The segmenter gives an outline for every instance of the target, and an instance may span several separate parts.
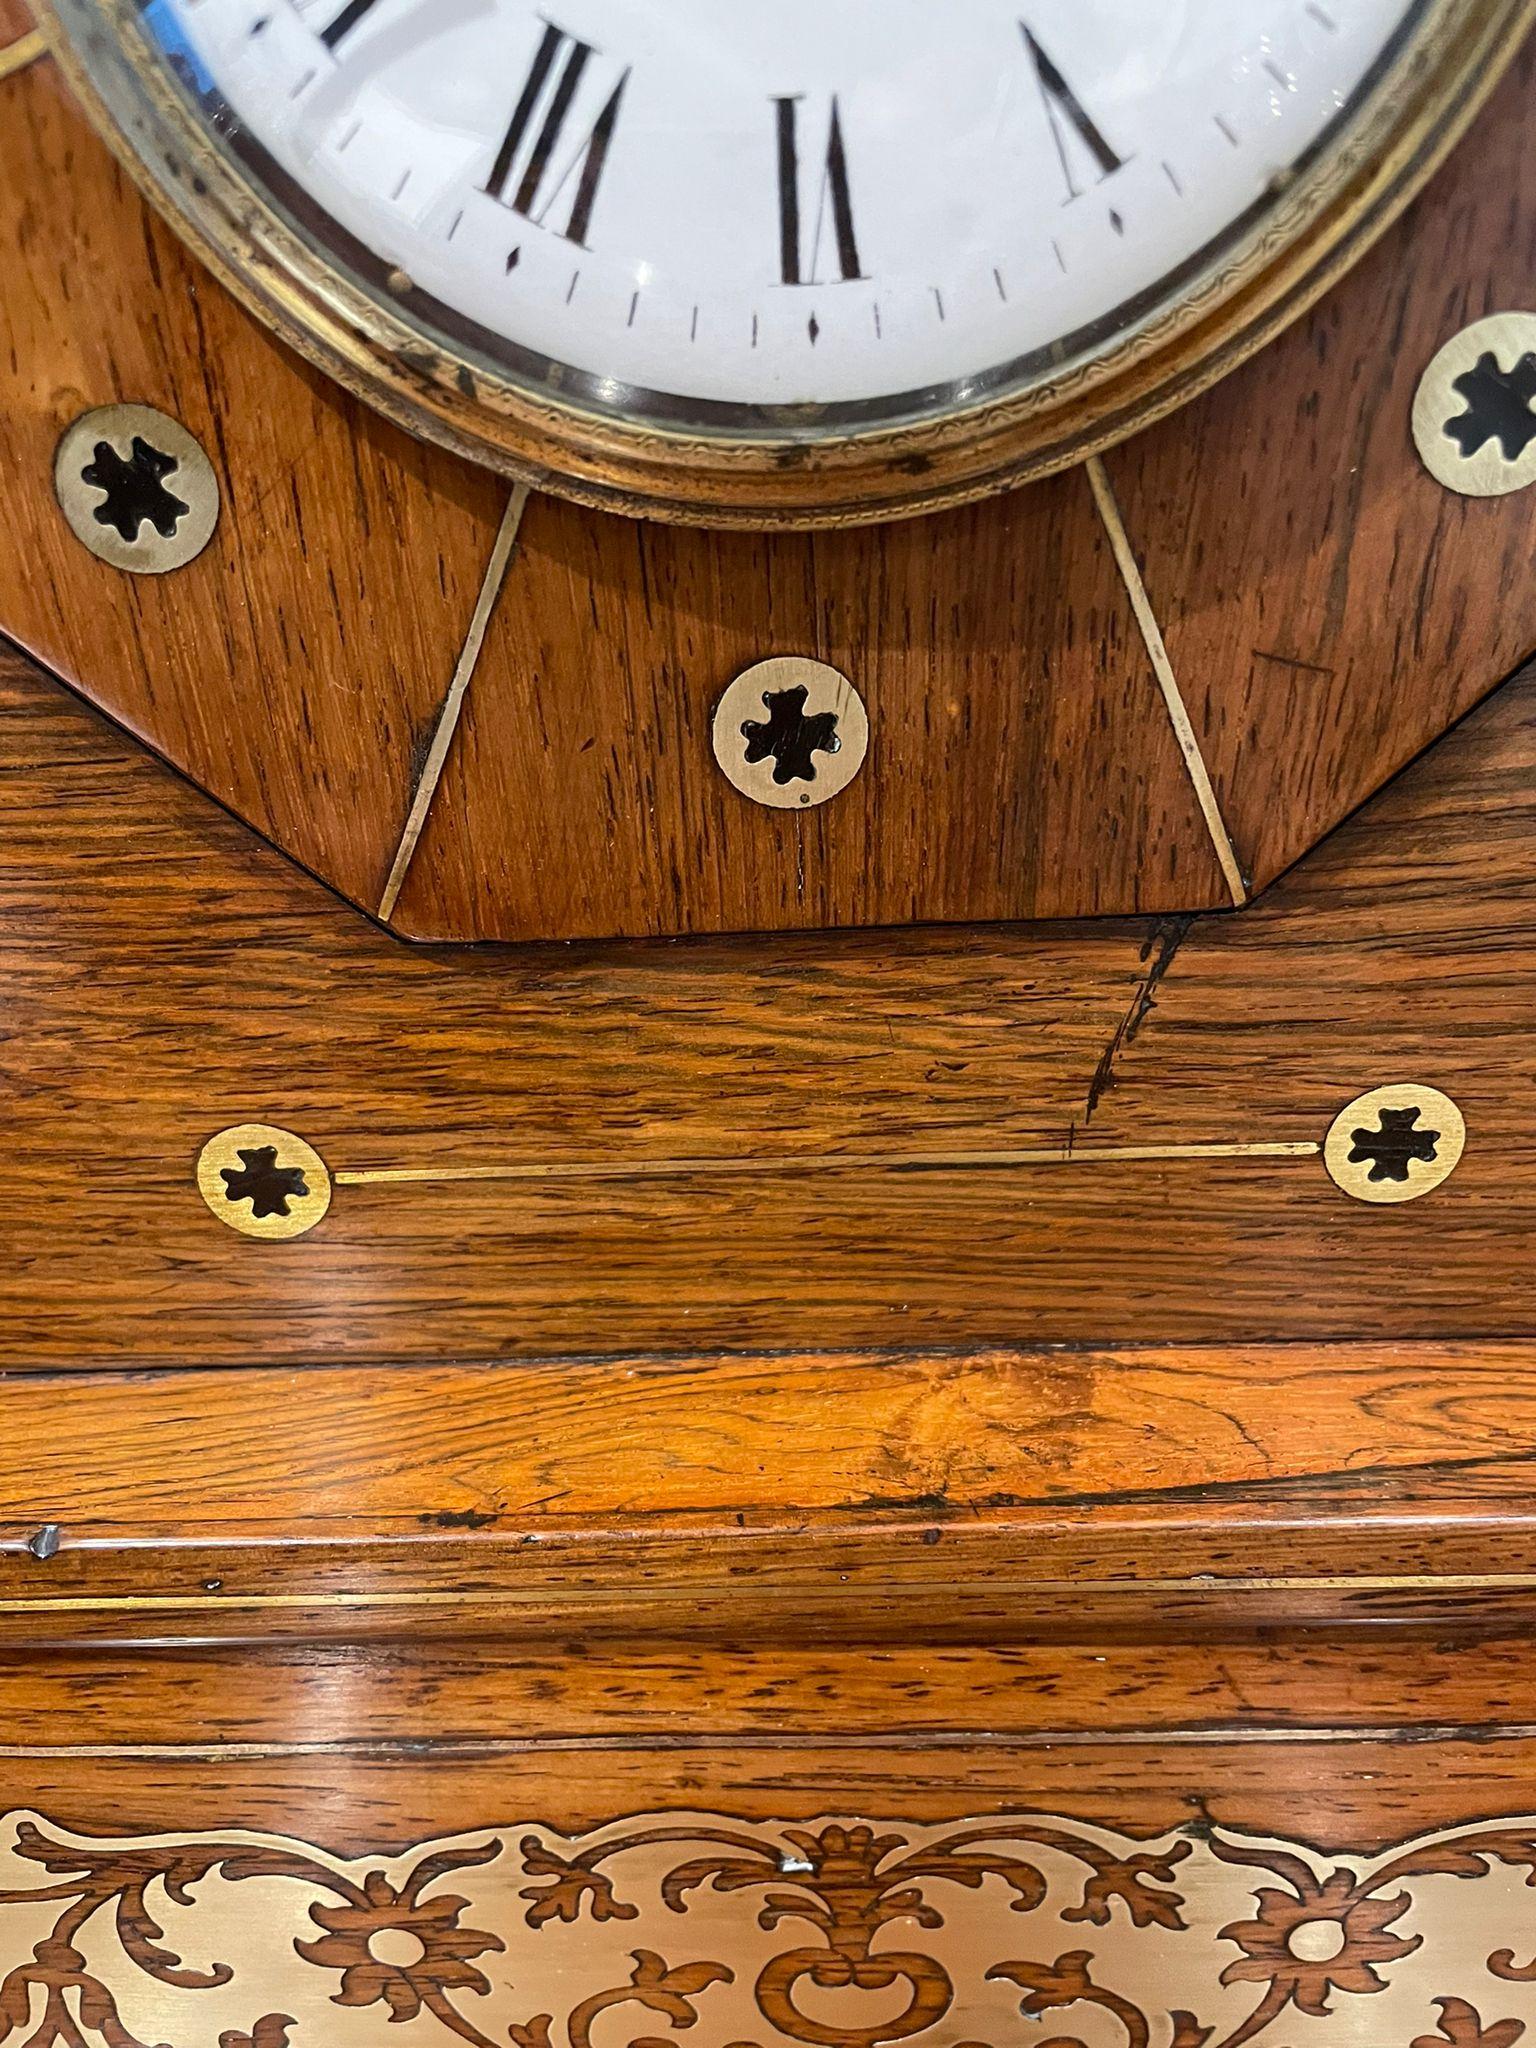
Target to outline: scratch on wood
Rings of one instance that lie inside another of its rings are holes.
[[[1272,651],[1255,647],[1250,650],[1254,660],[1269,662],[1293,671],[1316,675],[1328,679],[1333,679],[1337,673],[1333,667]]]
[[[1088,1090],[1083,1121],[1087,1125],[1104,1093],[1114,1085],[1114,1066],[1122,1050],[1134,1041],[1150,1010],[1154,1007],[1157,991],[1195,919],[1192,915],[1177,915],[1162,922],[1143,948],[1141,957],[1147,968],[1137,984],[1128,1007],[1097,1064]]]

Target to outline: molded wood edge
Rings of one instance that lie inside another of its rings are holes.
[[[1292,1620],[1430,1620],[1454,1610],[1479,1627],[1536,1610],[1536,1426],[1522,1395],[1536,1346],[1468,1343],[937,1356],[855,1354],[463,1366],[24,1376],[0,1380],[0,1419],[11,1447],[0,1473],[0,1638],[462,1633],[546,1630],[579,1619],[581,1630],[840,1637],[911,1636],[913,1592],[923,1591],[924,1636],[1054,1634]]]

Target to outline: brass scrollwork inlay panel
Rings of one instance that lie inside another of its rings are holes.
[[[422,1845],[403,1856],[347,1859],[293,1839],[236,1831],[117,1839],[77,1835],[24,1812],[0,1823],[0,2041],[36,2048],[372,2048],[389,2022],[392,2040],[499,2048],[651,2048],[680,2031],[698,2048],[1008,2048],[1247,2048],[1511,2048],[1536,2041],[1536,1818],[1470,1823],[1364,1858],[1198,1824],[1144,1840],[1071,1819],[1018,1815],[926,1826],[840,1817],[785,1824],[683,1812],[621,1819],[576,1838],[528,1821]]]

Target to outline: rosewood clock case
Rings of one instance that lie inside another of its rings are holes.
[[[1514,2048],[1536,2028],[1527,1891],[1534,1830],[1531,1240],[1536,1229],[1536,722],[1528,490],[1480,500],[1444,488],[1414,450],[1413,393],[1438,347],[1478,318],[1528,304],[1536,228],[1527,51],[1440,174],[1352,276],[1242,370],[1120,449],[998,502],[870,532],[709,536],[531,498],[393,916],[376,917],[508,504],[505,484],[389,426],[266,336],[148,210],[35,46],[0,79],[0,406],[9,544],[0,551],[0,1129],[0,2014],[14,2037],[245,2048],[445,2041],[951,2048],[1049,2033],[1096,2048]],[[58,435],[90,407],[151,404],[197,437],[221,492],[209,546],[172,575],[128,578],[79,546],[53,495]],[[729,678],[766,654],[819,656],[853,677],[870,710],[870,756],[840,797],[803,815],[752,807],[717,770],[709,717]],[[1341,1110],[1394,1083],[1437,1089],[1465,1121],[1465,1153],[1422,1200],[1354,1201],[1322,1156]],[[302,1237],[263,1241],[226,1228],[197,1186],[206,1144],[250,1123],[302,1138],[328,1170],[331,1206]]]
[[[525,940],[913,924],[1115,913],[1187,913],[1248,900],[1514,667],[1531,645],[1524,496],[1474,504],[1444,490],[1417,459],[1407,421],[1418,376],[1449,331],[1520,300],[1530,241],[1508,205],[1533,174],[1517,68],[1460,155],[1341,288],[1240,372],[1119,451],[996,502],[864,532],[725,534],[659,527],[535,497],[526,507],[446,753],[420,787],[507,507],[507,485],[381,423],[266,336],[155,220],[48,72],[10,86],[0,193],[14,250],[0,434],[9,471],[40,486],[16,493],[0,614],[19,642],[312,872],[409,939]],[[85,405],[126,395],[180,419],[211,451],[223,498],[213,542],[169,578],[127,577],[81,550],[45,487],[59,435]],[[852,677],[872,715],[869,765],[830,805],[787,816],[746,803],[715,769],[709,723],[722,689],[751,661],[779,654],[817,657]]]

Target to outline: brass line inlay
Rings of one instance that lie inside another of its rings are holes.
[[[1079,1145],[1071,1134],[1065,1143],[980,1150],[872,1151],[839,1147],[814,1151],[650,1158],[510,1159],[330,1168],[314,1147],[291,1131],[267,1124],[240,1124],[213,1134],[197,1154],[195,1185],[211,1212],[232,1231],[266,1240],[296,1239],[314,1228],[327,1213],[333,1187],[506,1183],[526,1185],[659,1182],[686,1179],[742,1181],[858,1173],[885,1179],[912,1173],[950,1175],[1160,1163],[1322,1159],[1336,1185],[1353,1198],[1372,1203],[1407,1201],[1440,1185],[1462,1157],[1465,1123],[1452,1100],[1429,1086],[1401,1082],[1361,1095],[1334,1118],[1326,1139],[1199,1141]],[[1374,1112],[1380,1128],[1353,1122]]]
[[[34,30],[24,34],[0,50],[0,83],[9,78],[48,54],[48,44],[41,31]]]
[[[782,1155],[776,1158],[705,1157],[633,1162],[494,1163],[481,1165],[336,1169],[331,1177],[336,1186],[457,1181],[635,1180],[705,1176],[738,1176],[863,1171],[978,1171],[1120,1162],[1196,1159],[1313,1157],[1321,1151],[1320,1143],[1309,1140],[1081,1147],[1063,1146],[977,1152]]]
[[[446,1738],[433,1743],[438,1760],[486,1760],[568,1753],[665,1755],[678,1750],[731,1753],[744,1748],[773,1752],[838,1749],[905,1752],[915,1749],[935,1751],[1137,1748],[1336,1744],[1370,1745],[1402,1741],[1403,1724],[1268,1723],[1126,1729],[975,1730],[933,1727],[895,1734],[872,1727],[772,1732],[745,1723],[725,1731],[691,1731],[669,1737],[643,1725],[617,1734]],[[67,1744],[0,1744],[0,1759],[13,1762],[110,1759],[215,1763],[308,1758],[421,1759],[420,1738],[339,1737],[329,1740],[246,1740],[208,1743],[86,1742]],[[1414,1741],[1475,1742],[1491,1729],[1500,1741],[1536,1740],[1536,1722],[1458,1723],[1408,1722]]]
[[[1086,458],[1085,467],[1090,487],[1152,666],[1214,850],[1235,906],[1240,908],[1249,900],[1246,882],[1154,612],[1102,458],[1096,454]]]
[[[494,607],[506,577],[530,493],[529,485],[518,483],[511,492],[494,543],[455,670],[443,701],[376,915],[386,922],[393,914],[421,838],[461,714],[464,700],[481,652]]]
[[[1201,1597],[1259,1593],[1536,1592],[1536,1573],[1514,1573],[1256,1577],[1206,1575],[1180,1578],[1032,1579],[1005,1572],[986,1578],[883,1578],[861,1581],[869,1591],[939,1587],[946,1593],[1096,1596],[1192,1595]],[[621,1588],[544,1583],[525,1590],[415,1591],[272,1594],[57,1596],[0,1599],[0,1615],[211,1612],[460,1608],[522,1608],[557,1598],[561,1606],[603,1604],[623,1596]],[[759,1591],[803,1597],[808,1593],[841,1592],[844,1588],[800,1579],[755,1581]],[[649,1587],[647,1596],[697,1604],[697,1587],[665,1584]],[[915,1530],[926,1524],[918,1517],[910,1525]]]

